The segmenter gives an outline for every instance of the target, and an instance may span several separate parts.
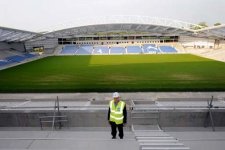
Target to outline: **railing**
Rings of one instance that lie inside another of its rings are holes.
[[[55,126],[57,122],[59,126],[59,129],[63,128],[62,127],[62,122],[68,122],[68,117],[65,115],[61,115],[60,111],[59,100],[57,95],[57,99],[55,101],[53,116],[45,116],[39,117],[39,118],[41,129],[43,129],[43,123],[52,123],[52,130],[54,130],[56,126]]]
[[[61,115],[60,109],[63,109],[63,111],[70,111],[70,110],[79,112],[84,111],[93,111],[91,112],[98,111],[96,112],[102,111],[106,112],[108,109],[108,104],[106,103],[101,103],[97,105],[92,105],[90,102],[90,105],[76,106],[60,106],[58,97],[56,98],[54,107],[50,106],[30,107],[23,107],[19,105],[13,107],[4,106],[0,107],[1,112],[10,110],[11,112],[16,111],[14,112],[30,110],[37,111],[44,110],[49,114],[45,116],[40,116],[39,119],[41,128],[43,129],[43,125],[46,123],[52,123],[52,130],[58,125],[60,129],[62,127],[62,123],[67,122],[68,122],[68,119],[66,115]],[[149,100],[147,105],[143,102],[139,101],[141,100],[135,101],[139,103],[138,104],[134,103],[134,100],[131,100],[127,101],[127,110],[132,112],[133,111],[140,111],[143,113],[150,111],[158,112],[175,111],[181,111],[202,112],[206,113],[206,115],[204,125],[206,128],[210,123],[210,127],[211,125],[213,131],[215,131],[215,126],[214,121],[213,112],[224,112],[225,110],[225,106],[223,105],[219,105],[215,106],[215,104],[213,105],[214,98],[212,96],[211,100],[205,101],[200,101],[203,102],[207,102],[207,106],[202,103],[202,106],[184,106],[174,106],[158,105],[159,104],[157,103],[161,101],[156,101],[156,103],[149,103]],[[52,108],[54,108],[53,115],[48,115],[50,114],[48,112],[52,113]],[[223,98],[222,100],[219,100],[220,102],[224,102]]]
[[[52,131],[55,126],[55,123],[59,123],[60,124],[59,127],[60,129],[62,126],[62,124],[60,123],[64,122],[68,122],[68,117],[66,116],[41,116],[43,117],[39,117],[40,124],[42,131],[43,129],[43,123],[52,123]]]
[[[204,126],[207,127],[208,120],[207,122],[208,118],[209,117],[210,117],[210,121],[211,125],[213,131],[215,131],[214,121],[212,113],[213,103],[212,105],[213,101],[213,95],[210,101],[209,100],[207,101],[208,105],[208,110],[205,120]]]

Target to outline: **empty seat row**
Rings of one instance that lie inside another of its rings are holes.
[[[3,66],[13,63],[13,62],[5,60],[0,60],[0,66]]]
[[[158,47],[154,44],[145,44],[142,46],[129,46],[125,47],[115,46],[111,47],[105,46],[95,46],[95,47],[91,45],[84,45],[79,47],[75,45],[65,45],[61,52],[61,54],[82,55],[101,54],[134,54],[147,53],[145,54],[152,53],[176,53],[177,51],[176,49],[170,46],[160,46]]]
[[[99,47],[95,47],[93,53],[94,54],[109,54],[109,48],[106,46],[101,46]]]
[[[61,52],[61,54],[75,54],[78,49],[78,47],[74,45],[65,45]]]
[[[159,48],[162,52],[169,53],[176,53],[178,51],[176,49],[170,46],[160,46]]]
[[[142,53],[142,48],[138,46],[128,46],[127,49],[127,53],[132,53],[137,54]]]
[[[24,60],[32,58],[38,56],[33,54],[27,53],[26,53],[22,55],[17,55],[9,56],[4,59],[0,60],[0,66],[9,65],[10,64],[23,62]]]
[[[93,46],[87,45],[85,46],[81,46],[76,52],[76,54],[81,55],[88,55],[92,54],[93,48]]]
[[[156,46],[155,44],[147,44],[143,45],[144,54],[145,53],[160,53],[160,51]]]

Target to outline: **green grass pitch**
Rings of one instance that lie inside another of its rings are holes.
[[[164,91],[225,91],[225,63],[187,54],[172,54],[168,55],[120,55],[98,56],[55,56],[49,57],[0,71],[0,93],[29,92],[106,92],[121,91],[125,92]]]

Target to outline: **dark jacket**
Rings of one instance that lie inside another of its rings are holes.
[[[126,103],[123,110],[123,117],[124,115],[123,123],[127,123],[127,116]],[[110,119],[110,108],[109,106],[108,113],[108,122]]]

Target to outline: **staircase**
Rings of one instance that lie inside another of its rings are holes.
[[[135,125],[158,125],[159,123],[158,124],[159,116],[159,111],[157,109],[153,110],[155,109],[150,110],[140,109],[136,109],[131,111],[131,116],[132,124]]]
[[[131,112],[132,127],[132,131],[134,132],[135,137],[139,144],[139,149],[142,150],[189,150],[190,148],[185,146],[175,138],[169,135],[162,130],[161,129],[159,125],[160,112],[154,106],[146,108],[142,106],[143,107],[135,107]]]
[[[63,46],[64,45],[59,45],[55,48],[54,53],[54,55],[56,55],[60,54],[61,50],[62,52]]]
[[[178,52],[179,53],[186,53],[185,49],[184,48],[181,43],[176,43],[174,46]]]
[[[132,129],[134,133],[135,137],[139,144],[139,149],[142,150],[190,150],[190,148],[188,147],[184,146],[184,144],[180,142],[175,138],[169,135],[159,128],[159,126],[149,125],[132,125]]]

